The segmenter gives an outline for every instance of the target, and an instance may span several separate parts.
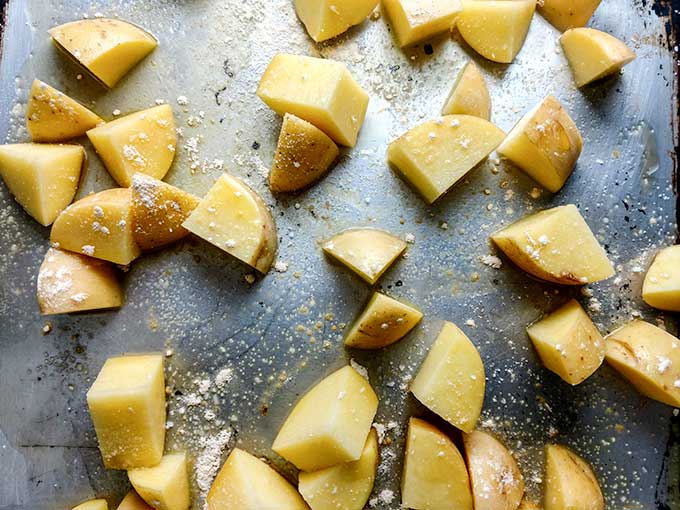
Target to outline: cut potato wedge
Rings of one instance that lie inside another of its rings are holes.
[[[540,279],[566,285],[582,285],[606,279],[614,275],[614,269],[605,252],[586,223],[575,205],[570,204],[546,210],[528,216],[492,235],[491,239],[515,264],[528,273]]]
[[[94,499],[82,503],[73,508],[72,510],[108,510],[108,502],[104,499]]]
[[[117,508],[117,510],[153,510],[153,508],[146,503],[134,490],[130,490],[123,499]]]
[[[448,115],[436,120],[426,122],[412,129],[390,144],[387,153],[388,160],[411,185],[431,204],[444,194],[459,180],[492,152],[501,142],[506,134],[485,119],[466,115]]]
[[[165,454],[157,466],[144,468],[137,468],[128,471],[128,479],[136,491],[149,505],[158,510],[187,510],[190,505],[190,495],[186,456],[184,453]]]
[[[558,445],[547,445],[545,450],[546,458],[546,468],[544,494],[544,500],[545,510],[574,510],[578,509],[591,510],[604,510],[604,499],[597,479],[590,465],[584,460],[566,447]]]
[[[382,4],[387,14],[399,44],[402,48],[425,40],[445,32],[450,31],[455,23],[456,18],[462,9],[460,0],[383,0]]]
[[[182,224],[184,228],[221,249],[264,274],[268,272],[275,258],[278,243],[275,223],[269,208],[255,191],[254,191],[241,180],[224,173],[216,182],[196,208]]]
[[[538,8],[541,15],[558,30],[563,32],[571,28],[585,26],[588,22],[599,5],[602,0],[544,0],[538,4]]]
[[[321,42],[335,37],[345,32],[351,27],[362,23],[377,6],[379,0],[295,0],[295,6],[298,17],[305,26],[308,33],[315,42]]]
[[[442,115],[460,114],[478,117],[489,121],[491,114],[491,101],[488,89],[484,78],[473,61],[468,61],[459,74],[455,82],[442,110]]]
[[[642,295],[643,300],[649,305],[662,310],[680,312],[680,245],[676,245],[662,250],[658,253],[647,273],[643,284]]]
[[[71,22],[52,28],[49,32],[55,45],[68,56],[86,70],[101,83],[109,88],[114,87],[118,81],[146,56],[158,46],[157,40],[149,33],[136,26],[121,20],[101,18],[95,18]]]
[[[315,386],[297,403],[279,431],[271,449],[304,471],[317,471],[342,463],[356,461],[360,458],[378,406],[378,399],[369,382],[352,368],[347,366],[326,377]]]
[[[536,503],[530,500],[524,499],[518,508],[518,510],[543,510],[543,508]]]

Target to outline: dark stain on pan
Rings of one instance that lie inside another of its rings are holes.
[[[1,14],[0,21],[0,54],[2,54],[2,46],[4,41],[3,37],[4,29],[6,25],[7,19],[7,13],[9,5],[10,0],[0,0],[0,10]]]

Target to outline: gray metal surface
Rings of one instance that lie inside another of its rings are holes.
[[[218,447],[220,430],[233,431],[231,441],[284,467],[268,447],[291,405],[311,384],[352,357],[367,367],[381,401],[378,422],[397,422],[384,449],[376,493],[380,508],[396,508],[405,419],[425,412],[405,390],[443,318],[461,326],[480,349],[488,373],[486,403],[480,426],[500,435],[517,454],[531,494],[540,497],[541,449],[546,440],[569,444],[595,464],[611,509],[678,509],[679,423],[673,409],[642,398],[606,365],[578,388],[569,387],[541,366],[525,335],[524,326],[575,294],[588,308],[604,333],[638,315],[676,331],[674,320],[645,306],[639,298],[644,271],[659,247],[674,243],[677,231],[672,177],[676,119],[674,54],[665,44],[664,19],[632,0],[605,0],[590,23],[627,41],[639,55],[623,74],[581,91],[575,89],[555,32],[537,13],[524,48],[512,65],[494,65],[478,57],[455,35],[434,40],[430,56],[422,45],[404,52],[395,47],[384,18],[368,21],[328,44],[314,46],[296,19],[290,0],[66,0],[10,0],[1,51],[0,132],[10,140],[24,140],[22,109],[32,78],[39,77],[91,106],[104,118],[151,106],[158,98],[172,103],[182,130],[177,158],[167,181],[202,195],[221,172],[220,166],[249,182],[273,208],[281,237],[279,260],[289,266],[250,285],[243,279],[249,270],[196,238],[138,260],[124,276],[128,303],[118,312],[41,318],[35,299],[35,280],[50,232],[30,219],[0,187],[0,510],[67,508],[96,493],[115,503],[125,490],[125,473],[103,471],[85,401],[85,393],[106,357],[128,352],[171,349],[167,359],[171,429],[167,448],[187,449],[193,460],[219,462],[227,454]],[[586,144],[574,175],[558,195],[532,193],[533,183],[508,165],[488,162],[473,171],[436,205],[427,207],[384,163],[388,141],[439,112],[457,71],[469,57],[481,66],[490,84],[494,122],[507,131],[522,114],[550,92],[561,100],[582,130]],[[372,98],[359,142],[319,185],[296,197],[272,197],[264,178],[272,159],[280,121],[254,94],[260,76],[272,56],[280,51],[317,55],[345,61]],[[528,278],[506,261],[500,271],[481,264],[478,257],[494,253],[487,235],[533,210],[575,202],[617,265],[618,276],[584,291],[554,287]],[[427,317],[411,336],[383,352],[351,353],[342,348],[342,325],[352,320],[371,291],[358,277],[324,259],[317,242],[349,226],[373,225],[403,236],[413,234],[416,241],[379,283],[386,292],[419,305]],[[53,50],[46,32],[50,26],[97,13],[128,19],[154,32],[161,46],[112,91],[104,91]],[[91,165],[80,195],[114,185],[89,146]],[[177,96],[187,96],[188,106],[177,105]]]

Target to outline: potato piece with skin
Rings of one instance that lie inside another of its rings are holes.
[[[442,115],[459,114],[475,116],[489,121],[491,114],[491,101],[488,89],[483,76],[474,62],[469,61],[460,72],[447,99],[442,111]]]
[[[398,171],[422,196],[429,205],[442,196],[459,180],[492,152],[501,142],[506,134],[485,119],[466,115],[449,115],[420,125],[412,129],[390,144],[387,153],[388,160]]]
[[[591,467],[586,461],[564,446],[556,445],[547,445],[545,450],[546,460],[546,467],[544,493],[544,500],[545,510],[604,510],[604,499],[597,479]]]
[[[524,499],[518,508],[518,510],[544,510],[539,505],[534,502],[530,500]]]
[[[463,458],[455,445],[445,434],[425,421],[415,418],[410,418],[407,436],[404,463],[401,484],[402,507],[417,510],[473,510],[473,503],[468,474]]]
[[[94,499],[82,503],[73,508],[72,510],[108,510],[108,502],[104,499]]]
[[[680,312],[680,245],[668,247],[660,251],[655,258],[646,275],[642,290],[642,298],[649,305],[662,310]]]
[[[451,30],[459,13],[462,9],[460,0],[382,0],[382,5],[386,12],[399,44],[403,48],[414,44]]]
[[[581,285],[607,279],[615,274],[614,269],[605,252],[595,237],[575,205],[568,204],[539,212],[526,217],[495,233],[490,238],[515,264],[528,273],[540,279],[566,285]]]
[[[153,510],[134,490],[130,490],[127,494],[123,499],[117,508],[117,510]]]
[[[158,510],[187,510],[190,505],[190,494],[186,455],[182,453],[164,455],[157,466],[128,470],[128,478],[138,494],[152,507]]]
[[[280,429],[272,447],[274,451],[303,471],[316,471],[342,463],[355,461],[360,458],[378,406],[378,399],[369,382],[365,379],[350,366],[346,366],[325,378],[305,394],[295,406]]]
[[[343,33],[353,26],[360,24],[368,17],[378,4],[378,0],[295,0],[296,13],[305,26],[308,33],[315,42],[321,42],[335,37]]]
[[[299,191],[311,185],[320,179],[328,170],[339,154],[339,150],[336,144],[322,131],[311,124],[291,114],[285,113],[284,118],[272,167],[269,178],[270,189],[275,192],[294,192]]]
[[[558,30],[563,32],[568,29],[576,27],[582,27],[586,25],[599,5],[602,0],[544,0],[538,4],[538,8],[541,15]]]

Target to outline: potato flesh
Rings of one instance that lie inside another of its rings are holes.
[[[576,27],[581,27],[585,26],[599,5],[602,0],[544,0],[538,6],[539,11],[543,17],[547,19],[554,27],[563,32],[568,29]]]
[[[501,142],[505,135],[500,129],[484,119],[466,115],[446,115],[437,120],[429,121],[412,129],[390,144],[387,152],[388,160],[399,172],[423,197],[428,203],[432,203],[444,194],[459,180],[492,152]]]
[[[318,127],[338,144],[352,147],[356,144],[357,138],[365,117],[369,99],[367,94],[353,78],[344,64],[336,61],[296,55],[279,54],[274,57],[262,76],[257,92],[258,96],[271,108],[280,115],[290,113]]]
[[[159,510],[187,510],[190,505],[190,493],[186,457],[184,453],[164,455],[158,465],[153,467],[132,469],[128,471],[128,478],[138,494],[152,507]]]
[[[614,269],[605,252],[586,223],[575,205],[570,204],[546,210],[528,216],[492,235],[491,239],[517,266],[536,277],[544,280],[567,285],[582,285],[606,279],[614,275]]]
[[[72,510],[108,510],[108,502],[104,499],[93,499],[80,504],[73,508]]]
[[[485,387],[485,375],[484,366],[477,350],[473,344],[457,326],[449,322],[445,322],[443,327],[413,381],[410,390],[421,403],[456,427],[468,433],[473,430],[480,415],[484,399]]]
[[[451,29],[455,23],[456,18],[462,9],[460,0],[383,0],[382,4],[387,14],[399,44],[402,48],[428,39]]]
[[[644,301],[651,306],[663,310],[680,312],[680,245],[676,245],[662,250],[658,253],[647,273],[643,284],[642,295]]]
[[[577,509],[592,510],[604,510],[604,499],[597,479],[590,465],[576,454],[563,446],[555,445],[546,445],[546,467],[544,497],[545,510],[573,510]]]
[[[300,399],[282,426],[272,446],[274,451],[303,471],[316,471],[342,463],[355,461],[360,458],[377,409],[378,399],[369,382],[348,365],[325,378]]]
[[[378,0],[295,0],[295,7],[298,16],[305,26],[310,37],[318,43],[335,37],[345,32],[351,27],[363,22],[378,4]]]
[[[489,121],[491,114],[491,101],[488,89],[483,76],[474,62],[469,61],[459,74],[448,98],[442,110],[442,115],[461,114],[475,116]]]
[[[142,467],[152,467],[158,465],[162,458],[165,438],[165,382],[162,356],[158,354],[108,358],[87,394],[87,402],[98,440],[105,467],[109,469],[130,469]]]
[[[123,499],[117,508],[117,510],[152,510],[152,507],[147,504],[134,490],[130,490]]]
[[[518,508],[518,510],[543,510],[539,505],[532,501],[525,499],[521,502],[521,503]]]

